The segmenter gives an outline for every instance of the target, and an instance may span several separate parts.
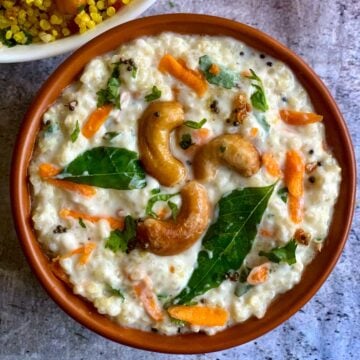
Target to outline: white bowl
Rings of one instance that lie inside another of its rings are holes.
[[[104,32],[118,25],[134,19],[148,9],[157,0],[133,0],[130,4],[123,7],[112,17],[101,23],[94,28],[83,34],[77,34],[49,43],[39,43],[27,45],[20,45],[10,48],[3,46],[0,47],[0,63],[10,63],[31,61],[55,56],[78,48],[85,43]]]

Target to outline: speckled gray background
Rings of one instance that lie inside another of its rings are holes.
[[[25,260],[16,237],[11,218],[9,200],[9,178],[10,160],[16,135],[24,113],[39,87],[52,71],[65,59],[67,55],[51,59],[23,64],[0,65],[0,142],[1,146],[0,165],[0,360],[31,359],[160,359],[243,359],[286,360],[304,359],[308,360],[333,359],[339,360],[358,359],[360,355],[360,271],[359,254],[360,250],[359,209],[357,205],[353,227],[344,252],[334,271],[318,293],[307,305],[288,321],[263,337],[240,347],[216,353],[193,356],[170,356],[136,350],[108,341],[84,328],[63,313],[46,294],[32,274]],[[354,0],[184,0],[173,0],[174,7],[166,0],[159,0],[145,15],[175,12],[209,13],[237,20],[259,28],[277,38],[303,57],[315,70],[326,83],[339,105],[348,124],[359,160],[360,134],[360,42],[358,37],[360,33],[360,0]]]

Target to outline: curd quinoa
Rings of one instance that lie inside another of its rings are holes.
[[[322,116],[315,113],[309,97],[290,69],[280,61],[263,54],[232,38],[163,33],[157,36],[140,38],[124,45],[115,51],[91,60],[78,80],[64,90],[61,96],[45,113],[29,171],[32,188],[32,216],[38,240],[48,255],[55,275],[67,283],[74,291],[94,304],[98,311],[123,326],[172,335],[179,333],[204,331],[210,335],[253,316],[262,318],[273,298],[297,285],[305,267],[321,249],[327,235],[339,189],[341,170],[326,143]]]

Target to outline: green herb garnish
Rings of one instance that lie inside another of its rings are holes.
[[[128,249],[128,245],[130,241],[135,239],[136,235],[136,223],[134,219],[130,216],[126,216],[125,221],[124,230],[120,230],[118,229],[111,231],[110,236],[106,240],[105,248],[107,248],[115,252],[119,251],[124,252]]]
[[[262,127],[265,131],[267,133],[269,132],[270,128],[270,124],[268,123],[264,114],[256,113],[255,115],[256,119],[258,122]]]
[[[152,88],[152,92],[144,97],[147,102],[150,102],[156,100],[160,98],[162,93],[156,86],[153,86]]]
[[[208,121],[206,120],[208,119],[204,118],[199,122],[191,121],[192,120],[185,121],[184,125],[191,128],[195,129],[199,129],[203,127],[202,126]]]
[[[265,92],[262,81],[252,69],[250,69],[251,74],[252,75],[247,78],[254,81],[250,84],[256,89],[253,93],[250,98],[252,104],[254,108],[263,112],[267,111],[269,109],[266,98]]]
[[[125,300],[125,297],[122,291],[118,289],[112,288],[110,285],[109,287],[109,291],[111,294],[112,295],[119,297],[123,300]]]
[[[160,188],[155,188],[151,190],[151,194],[153,195],[157,194],[161,192]]]
[[[116,108],[121,109],[120,98],[120,85],[121,83],[119,78],[120,74],[120,63],[115,63],[112,73],[108,81],[105,89],[102,89],[97,92],[97,107],[105,106],[103,105],[108,104],[113,104]]]
[[[119,133],[114,131],[110,131],[112,132],[107,132],[103,135],[103,139],[109,141],[110,141],[119,135]]]
[[[72,143],[76,142],[76,140],[77,140],[80,133],[80,130],[79,123],[77,120],[76,125],[73,131],[70,136]]]
[[[179,212],[179,210],[178,206],[174,203],[170,201],[167,202],[169,203],[167,203],[172,213],[172,217],[175,221]]]
[[[181,148],[185,150],[191,146],[192,145],[193,145],[192,139],[190,134],[187,133],[182,135],[181,140],[179,144]]]
[[[286,187],[279,189],[277,192],[277,193],[281,199],[284,203],[287,203],[288,195],[288,191],[287,187]]]
[[[79,225],[83,228],[86,228],[86,224],[84,222],[82,218],[79,218],[78,223],[79,221]]]
[[[174,205],[177,207],[176,204],[171,205],[169,204],[169,200],[173,197],[179,195],[179,193],[169,194],[161,194],[157,193],[157,194],[151,197],[148,202],[145,210],[146,214],[153,217],[153,218],[157,218],[157,214],[153,211],[153,206],[154,206],[156,202],[161,201],[167,202],[168,205],[172,212],[174,218],[174,212],[172,211],[176,211]],[[173,209],[170,207],[173,206]],[[176,213],[175,218],[177,214],[178,213]]]
[[[240,77],[238,73],[229,69],[225,67],[214,63],[208,55],[205,55],[199,58],[199,68],[203,73],[207,81],[212,84],[223,87],[227,89],[230,89],[238,85],[239,81],[240,81]],[[219,74],[214,74],[210,73],[212,65],[216,65],[219,69]]]
[[[295,263],[296,263],[296,251],[297,245],[294,239],[291,239],[285,246],[281,247],[274,248],[269,252],[260,251],[258,256],[263,256],[268,258],[271,261],[275,263],[285,262],[291,265]]]

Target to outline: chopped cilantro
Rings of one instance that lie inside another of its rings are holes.
[[[150,102],[156,100],[160,98],[162,93],[156,86],[153,86],[152,88],[152,92],[144,97],[147,102]]]

